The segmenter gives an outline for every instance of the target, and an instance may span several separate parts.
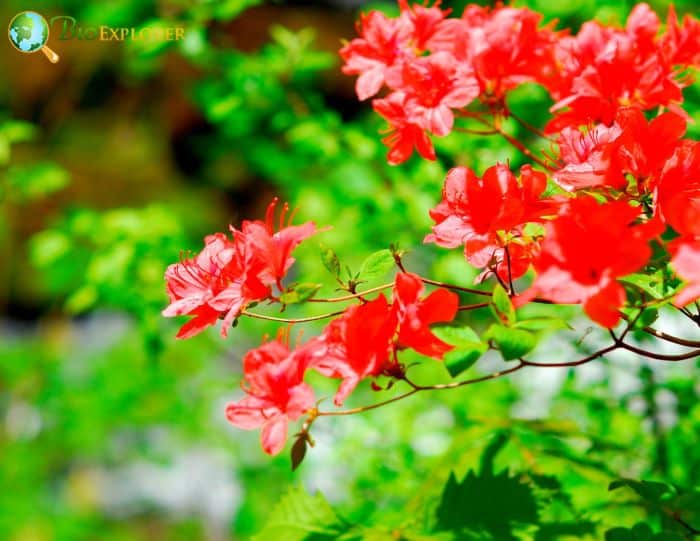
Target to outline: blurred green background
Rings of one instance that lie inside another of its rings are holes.
[[[239,397],[241,356],[277,327],[246,319],[224,342],[214,329],[186,342],[173,339],[180,322],[164,320],[164,268],[188,250],[198,250],[204,235],[261,215],[274,194],[299,207],[298,219],[334,226],[299,249],[293,278],[326,283],[322,294],[333,295],[333,284],[318,258],[319,241],[333,247],[344,263],[355,269],[367,255],[394,242],[411,251],[406,260],[412,269],[467,286],[476,275],[459,254],[421,245],[447,169],[458,162],[480,171],[500,160],[519,166],[523,158],[497,139],[456,136],[436,140],[440,161],[431,163],[414,158],[401,167],[388,167],[378,131],[383,126],[368,104],[355,100],[352,79],[341,75],[337,51],[342,39],[352,39],[359,9],[379,8],[396,14],[396,5],[352,2],[262,4],[254,0],[51,0],[32,4],[11,0],[0,5],[0,21],[31,8],[48,17],[67,14],[85,25],[186,27],[183,42],[154,44],[49,40],[62,61],[53,66],[40,54],[22,55],[4,43],[0,64],[0,541],[88,540],[224,540],[256,538],[263,541],[336,539],[345,531],[350,539],[451,539],[453,534],[436,532],[435,517],[447,513],[473,526],[473,539],[603,539],[605,530],[645,522],[655,532],[669,519],[625,490],[607,493],[608,482],[619,477],[651,478],[692,490],[700,483],[700,411],[694,361],[660,367],[623,354],[576,371],[548,370],[441,394],[427,394],[360,416],[319,420],[313,428],[317,444],[297,473],[291,473],[287,453],[271,459],[261,452],[257,433],[236,430],[224,420],[224,404]],[[520,2],[575,30],[588,18],[623,22],[633,3],[596,0]],[[563,308],[578,324],[578,332],[550,336],[545,353],[565,360],[597,346],[595,331],[576,341],[590,324]],[[549,103],[543,90],[530,85],[516,91],[510,104],[531,122],[541,125]],[[439,503],[451,470],[460,480],[468,471],[477,472],[451,512]],[[686,90],[689,115],[700,121],[700,86]],[[362,386],[349,403],[357,406],[377,400],[377,394]],[[448,379],[440,366],[425,374],[426,379]],[[680,13],[693,12],[694,1],[675,2]],[[467,313],[462,318],[479,328],[481,315]],[[510,472],[487,482],[491,467]],[[669,315],[663,320],[671,329],[685,324]],[[640,525],[635,536],[615,539],[651,539]],[[667,2],[651,2],[664,19]],[[333,388],[320,383],[321,395],[332,396]],[[445,2],[459,12],[465,3]],[[321,328],[308,326],[306,338]],[[480,369],[495,365],[488,357]]]

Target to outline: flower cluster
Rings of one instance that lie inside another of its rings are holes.
[[[292,351],[278,339],[264,344],[246,355],[243,362],[245,381],[243,388],[248,396],[228,406],[227,417],[232,424],[244,429],[262,428],[262,446],[267,453],[276,454],[284,445],[287,434],[287,424],[314,408],[314,392],[303,382],[305,371],[312,369],[325,376],[342,380],[335,397],[335,404],[340,406],[361,380],[380,375],[401,376],[404,367],[396,359],[396,352],[401,349],[410,348],[426,356],[441,359],[452,347],[436,337],[428,327],[433,323],[450,321],[456,316],[458,300],[456,295],[441,288],[422,299],[424,285],[417,276],[409,273],[401,273],[396,276],[391,304],[382,293],[374,300],[349,307],[341,316],[331,322],[321,335]]]
[[[397,164],[407,160],[415,147],[424,158],[436,159],[429,135],[444,136],[452,130],[455,120],[474,100],[491,107],[502,107],[508,92],[526,82],[540,83],[556,101],[552,109],[556,114],[546,129],[551,132],[561,132],[565,127],[600,122],[610,126],[620,107],[631,106],[643,110],[651,110],[662,106],[678,112],[682,98],[681,89],[690,82],[683,74],[684,68],[700,64],[700,23],[688,16],[680,24],[672,8],[669,13],[666,32],[659,36],[660,20],[647,4],[640,4],[632,11],[625,28],[606,26],[594,21],[585,23],[576,35],[554,30],[552,25],[541,25],[542,16],[526,8],[468,6],[460,17],[448,17],[449,11],[438,7],[412,6],[401,0],[401,14],[393,19],[375,11],[362,16],[358,27],[358,36],[341,49],[344,73],[357,76],[356,92],[360,100],[376,96],[385,85],[390,93],[373,101],[374,109],[389,122],[390,133],[384,141],[389,147],[389,163]]]
[[[231,325],[248,304],[271,298],[273,284],[282,290],[281,281],[294,262],[291,253],[298,244],[316,232],[315,225],[310,222],[297,226],[282,227],[288,208],[286,204],[280,216],[280,231],[274,232],[274,212],[278,200],[274,200],[267,209],[266,221],[244,221],[239,231],[231,227],[232,240],[221,232],[205,238],[205,247],[197,256],[169,266],[165,274],[170,304],[162,313],[167,317],[186,315],[194,317],[179,330],[178,338],[189,338],[222,319],[221,335],[225,337]]]
[[[459,117],[475,120],[508,139],[529,158],[536,155],[502,130],[501,120],[511,114],[506,104],[507,92],[526,82],[535,82],[547,89],[555,103],[545,130],[555,142],[558,155],[534,160],[546,170],[539,171],[526,164],[517,177],[504,163],[488,168],[480,179],[472,169],[457,166],[447,174],[440,203],[430,213],[436,224],[424,240],[448,248],[463,247],[467,261],[484,270],[477,282],[491,275],[510,285],[532,268],[536,274],[531,289],[516,298],[521,303],[537,298],[559,303],[580,303],[591,318],[607,328],[617,325],[627,296],[617,279],[644,269],[652,256],[651,242],[663,245],[678,276],[689,283],[674,300],[679,307],[698,299],[697,249],[700,242],[699,143],[683,139],[688,118],[681,107],[682,89],[691,80],[683,70],[700,64],[700,22],[686,16],[681,25],[671,8],[665,33],[659,36],[660,19],[646,4],[637,5],[623,29],[588,21],[575,36],[540,24],[540,16],[525,8],[468,6],[459,19],[438,8],[401,4],[401,14],[393,20],[374,12],[362,18],[358,37],[341,49],[346,74],[358,74],[357,89],[360,100],[373,96],[386,84],[391,93],[374,101],[374,108],[390,122],[389,163],[398,163],[409,158],[414,145],[425,158],[435,158],[429,135],[447,135]],[[680,237],[664,245],[664,230]]]
[[[557,366],[576,366],[620,347],[643,353],[623,340],[636,321],[629,310],[640,316],[650,307],[674,306],[700,325],[700,314],[694,315],[687,306],[700,299],[700,143],[686,138],[688,118],[681,106],[689,68],[700,65],[700,22],[687,16],[681,23],[671,8],[663,35],[659,18],[645,3],[636,6],[623,29],[588,21],[575,36],[541,23],[541,16],[527,9],[500,6],[493,9],[471,5],[457,18],[436,6],[411,6],[399,0],[400,15],[393,19],[375,11],[361,17],[358,37],[341,48],[345,74],[358,75],[356,89],[361,100],[389,91],[373,100],[373,108],[390,123],[388,161],[395,165],[408,159],[415,147],[424,158],[436,159],[430,135],[445,136],[464,120],[467,132],[503,137],[532,162],[515,171],[501,162],[486,169],[481,175],[464,165],[452,168],[445,179],[441,201],[429,213],[435,224],[423,241],[450,249],[462,249],[469,264],[483,271],[475,281],[497,283],[493,291],[440,283],[407,271],[396,248],[383,254],[399,270],[393,282],[358,293],[358,278],[340,279],[338,259],[323,260],[347,295],[313,301],[351,303],[341,311],[295,320],[252,313],[246,309],[263,300],[285,306],[286,299],[310,300],[281,284],[294,261],[292,250],[318,231],[315,224],[285,225],[286,205],[274,230],[275,201],[269,206],[266,221],[244,221],[240,228],[206,237],[203,251],[168,268],[165,275],[170,302],[164,316],[192,316],[177,335],[185,339],[222,320],[222,336],[241,314],[292,323],[330,318],[322,333],[291,349],[287,332],[247,353],[243,360],[245,398],[227,407],[228,421],[244,430],[260,428],[263,450],[278,454],[287,439],[288,423],[307,416],[296,443],[309,443],[308,427],[318,416],[362,411],[321,412],[305,378],[309,370],[340,381],[333,403],[340,407],[361,381],[384,376],[410,386],[412,391],[384,403],[427,389],[443,389],[499,377],[527,366],[543,366],[523,358],[533,347],[517,343],[520,336],[531,337],[526,328],[509,328],[519,323],[516,309],[528,302],[578,304],[591,319],[611,332],[614,343],[582,360]],[[516,367],[456,384],[414,385],[398,355],[406,348],[433,359],[467,365],[489,348],[498,349],[506,361],[520,360]],[[554,101],[549,120],[541,130],[520,120],[507,106],[507,93],[526,82],[544,86]],[[462,353],[433,333],[433,324],[453,322],[458,312],[492,306],[498,321],[480,338],[471,330],[450,330],[467,351]],[[503,120],[511,117],[549,146],[549,154],[533,150],[505,130]],[[648,357],[679,361],[700,354],[700,341],[679,339],[640,325],[644,331],[696,350],[677,355],[647,353]],[[488,297],[488,302],[460,306],[455,291]],[[630,321],[620,337],[613,330],[624,317]],[[653,274],[657,289],[640,286]],[[426,295],[425,284],[443,286]],[[475,133],[470,122],[486,128]],[[393,288],[390,299],[381,291]]]

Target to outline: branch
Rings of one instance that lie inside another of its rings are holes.
[[[240,314],[246,316],[256,319],[279,322],[290,324],[303,323],[321,320],[336,316],[344,313],[344,311],[340,311],[301,318],[284,318],[255,313],[244,310]]]

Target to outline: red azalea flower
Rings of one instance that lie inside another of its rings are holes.
[[[379,375],[387,369],[390,363],[390,355],[393,349],[392,340],[397,324],[396,317],[384,295],[380,295],[372,301],[348,308],[343,315],[331,322],[321,336],[312,340],[305,346],[313,358],[312,367],[325,376],[343,379],[334,399],[334,403],[340,406],[361,380],[367,377]]]
[[[465,107],[479,95],[478,83],[468,66],[459,62],[448,52],[438,52],[429,56],[407,60],[402,63],[401,68],[389,73],[387,77],[388,86],[405,94],[403,104],[407,120],[436,135],[443,136],[449,134],[452,129],[454,120],[452,109]]]
[[[451,9],[443,10],[439,9],[440,1],[438,0],[434,6],[430,7],[420,5],[408,6],[407,0],[399,0],[399,4],[401,11],[401,17],[407,21],[411,29],[411,44],[417,51],[424,51],[431,48],[427,45],[440,27],[446,16],[450,13]]]
[[[165,273],[166,285],[171,304],[162,312],[165,317],[188,315],[195,317],[180,329],[177,338],[190,338],[223,317],[221,335],[226,338],[229,327],[247,304],[269,298],[274,283],[282,290],[281,281],[294,261],[290,254],[300,242],[316,232],[315,226],[311,221],[299,226],[281,227],[287,207],[280,216],[280,230],[275,233],[272,222],[277,199],[268,206],[266,222],[256,221],[244,221],[241,232],[232,227],[233,241],[221,233],[205,238],[205,249],[196,257],[169,266]]]
[[[438,289],[424,299],[420,298],[424,291],[423,283],[418,276],[408,273],[399,273],[396,277],[394,289],[394,300],[393,305],[399,327],[398,342],[400,346],[411,348],[425,356],[441,359],[453,346],[444,342],[436,337],[430,330],[429,326],[434,323],[452,321],[457,313],[459,299],[457,295],[444,289]]]
[[[482,93],[500,100],[507,91],[525,82],[548,80],[555,69],[555,44],[560,34],[552,31],[550,27],[538,28],[543,16],[526,8],[500,7],[493,10],[476,6],[469,6],[462,17],[469,25],[469,56]]]
[[[678,307],[682,307],[700,299],[700,236],[694,238],[692,237],[679,238],[669,243],[669,251],[672,256],[671,263],[679,276],[688,283],[683,287],[674,300],[674,305]]]
[[[582,132],[576,127],[565,127],[561,132],[558,140],[561,161],[566,165],[553,174],[554,180],[563,188],[569,191],[605,185],[610,175],[610,144],[617,139],[621,132],[618,126],[607,127],[602,124]],[[620,188],[622,185],[617,178],[614,187]]]
[[[532,241],[525,237],[523,227],[526,223],[541,222],[546,216],[555,213],[556,205],[553,201],[540,198],[546,186],[546,176],[527,165],[522,168],[519,182],[506,165],[500,164],[487,169],[482,179],[478,178],[472,170],[462,167],[453,168],[448,174],[443,191],[443,201],[429,213],[436,223],[432,233],[426,236],[424,242],[434,242],[440,246],[451,249],[464,244],[466,258],[474,267],[483,268],[495,259],[498,268],[505,272],[502,278],[509,279],[504,248],[512,242],[520,246],[514,249],[514,259],[519,263],[511,268],[511,278],[517,278],[526,272],[528,265],[522,260],[535,251],[524,247]]]
[[[373,108],[390,123],[390,133],[381,141],[390,148],[387,159],[390,164],[397,165],[407,160],[411,155],[415,146],[421,156],[430,160],[436,160],[434,148],[430,139],[421,127],[409,120],[406,108],[407,95],[402,92],[394,92],[384,99],[373,99]]]
[[[634,222],[640,218],[640,210],[623,201],[617,201],[601,204],[588,195],[570,201],[563,207],[558,218],[546,224],[546,232],[540,257],[535,261],[537,276],[530,290],[523,295],[523,299],[530,299],[536,296],[559,303],[581,303],[589,317],[604,327],[613,328],[620,320],[619,308],[625,303],[626,295],[623,287],[617,282],[617,278],[633,273],[645,265],[651,255],[649,240],[661,233],[660,221],[654,220],[636,226]]]
[[[669,63],[674,65],[693,66],[697,67],[700,66],[700,21],[693,18],[688,14],[684,16],[682,25],[679,25],[677,15],[672,4],[669,8],[667,24],[667,30],[661,41],[662,50]]]
[[[681,88],[688,84],[688,79],[680,79],[674,54],[663,51],[673,47],[655,36],[660,24],[657,17],[646,4],[640,4],[633,11],[628,20],[626,29],[603,27],[597,22],[585,23],[577,36],[560,40],[558,47],[559,64],[564,66],[560,76],[543,82],[557,102],[552,109],[561,113],[547,125],[547,131],[553,132],[560,131],[566,126],[576,127],[582,124],[601,122],[610,126],[619,107],[632,106],[647,110],[660,106],[676,107],[682,100]]]
[[[233,277],[227,267],[238,262],[236,247],[222,232],[205,238],[205,248],[195,257],[169,266],[165,274],[167,291],[170,298],[170,304],[161,312],[166,318],[182,315],[195,316],[179,330],[177,337],[182,339],[191,337],[213,324],[224,314],[237,314],[242,308],[243,301],[242,286],[244,271]],[[269,288],[264,288],[263,295],[269,295]]]
[[[566,165],[552,175],[558,184],[568,190],[606,186],[620,190],[625,188],[627,184],[626,174],[630,174],[638,180],[640,191],[647,191],[649,182],[661,169],[672,154],[686,127],[686,120],[673,112],[664,113],[648,122],[641,109],[629,107],[618,109],[615,123],[610,127],[601,124],[581,134],[578,128],[565,127],[559,137],[560,158]]]
[[[634,108],[623,108],[618,111],[616,122],[621,130],[621,135],[617,138],[613,147],[613,168],[625,173],[629,173],[639,180],[646,179],[658,173],[673,153],[679,141],[686,129],[686,120],[680,116],[671,112],[663,113],[648,122],[640,109]]]
[[[294,215],[290,215],[288,225],[284,227],[284,219],[290,207],[285,203],[279,217],[279,230],[275,233],[274,214],[278,199],[274,198],[267,209],[265,222],[257,221],[243,221],[242,226],[242,237],[253,257],[261,263],[262,268],[259,274],[260,280],[266,284],[275,284],[282,290],[281,281],[295,260],[290,253],[304,240],[315,234],[317,230],[313,222],[307,222],[296,227],[290,224]]]
[[[384,84],[386,71],[397,62],[399,58],[409,53],[408,42],[412,28],[405,19],[389,19],[379,11],[373,11],[366,15],[362,14],[358,27],[358,32],[361,37],[354,39],[340,50],[340,54],[345,63],[342,69],[343,73],[350,75],[359,74],[356,84],[356,91],[359,99],[364,100],[376,94]]]
[[[296,420],[315,405],[313,391],[303,380],[307,365],[305,353],[290,352],[287,346],[278,340],[265,343],[258,348],[247,353],[243,360],[243,368],[245,376],[243,387],[248,396],[236,403],[230,403],[226,409],[226,416],[233,425],[243,429],[256,429],[262,427],[261,440],[263,450],[270,455],[275,455],[283,449],[286,441],[289,422]]]
[[[665,222],[671,226],[677,232],[685,236],[700,236],[700,142],[684,140],[679,144],[673,156],[669,159],[660,175],[658,183],[657,199],[661,214]]]

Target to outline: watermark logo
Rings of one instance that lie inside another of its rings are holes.
[[[26,11],[18,14],[12,19],[9,25],[8,32],[9,39],[12,45],[20,52],[29,54],[41,51],[48,58],[50,62],[55,63],[59,62],[59,56],[51,49],[46,45],[49,39],[50,29],[49,25],[44,17],[33,11]]]
[[[84,26],[79,24],[75,18],[64,15],[56,16],[50,19],[50,23],[39,13],[32,11],[24,11],[14,16],[11,21],[8,30],[9,39],[14,48],[23,53],[43,52],[52,63],[57,63],[60,56],[47,46],[51,28],[58,32],[58,41],[76,40],[97,41],[142,41],[146,42],[161,41],[179,41],[184,39],[186,30],[182,27],[157,25],[138,28],[130,27],[113,27],[105,25],[94,26]]]

